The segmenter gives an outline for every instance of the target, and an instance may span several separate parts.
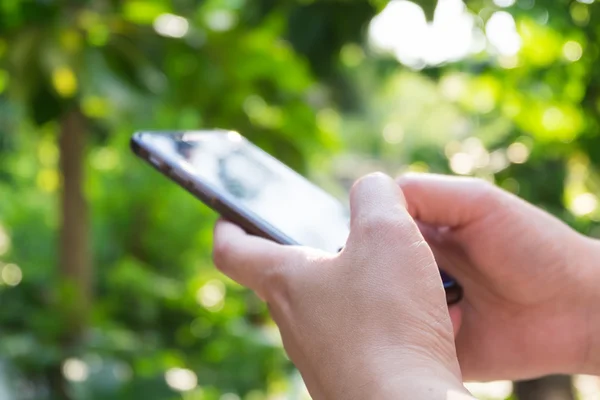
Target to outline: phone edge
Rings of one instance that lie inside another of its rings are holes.
[[[259,236],[283,245],[299,245],[299,244],[248,210],[242,210],[218,196],[213,189],[209,187],[205,184],[196,180],[191,176],[187,176],[188,180],[183,180],[179,174],[170,174],[169,172],[174,170],[173,166],[169,165],[170,171],[166,171],[152,162],[150,159],[150,150],[144,147],[143,143],[139,137],[144,133],[152,134],[154,132],[146,132],[141,131],[134,133],[130,140],[130,147],[133,153],[164,176],[177,184],[204,204],[224,218],[238,225],[247,232],[252,235]],[[165,164],[171,164],[166,160],[161,158],[161,162]],[[203,186],[204,191],[199,189],[198,185]],[[212,192],[210,196],[207,192]],[[196,184],[191,181],[195,180]]]

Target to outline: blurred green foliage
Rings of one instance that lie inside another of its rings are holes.
[[[581,231],[597,235],[600,151],[600,72],[597,68],[600,8],[594,3],[558,0],[548,3],[520,0],[507,9],[515,17],[523,45],[517,56],[507,59],[484,50],[461,61],[413,71],[366,45],[368,22],[387,5],[385,1],[163,0],[33,1],[3,0],[0,4],[0,358],[11,397],[26,399],[236,399],[295,398],[301,392],[263,305],[254,296],[216,272],[209,258],[215,214],[132,156],[127,146],[130,135],[138,129],[234,128],[294,168],[333,188],[336,181],[348,185],[361,174],[378,169],[394,174],[407,170],[462,173],[487,178],[560,216]],[[92,220],[94,297],[87,328],[75,344],[63,341],[74,296],[62,282],[57,253],[61,180],[57,139],[63,117],[74,110],[84,115],[87,146],[85,192]],[[473,0],[467,3],[481,27],[499,7],[489,0]],[[55,391],[57,379],[68,381],[67,394]],[[435,2],[419,2],[432,19]]]

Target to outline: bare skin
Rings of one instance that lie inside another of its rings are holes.
[[[406,198],[411,215],[422,223],[421,228],[436,255],[437,262],[462,284],[466,298],[451,312],[455,326],[457,351],[463,376],[467,380],[521,379],[556,373],[599,373],[600,350],[594,340],[600,335],[600,246],[598,242],[577,233],[557,219],[516,197],[480,180],[432,175],[407,175],[398,180]]]
[[[456,355],[452,326],[446,305],[443,287],[433,255],[415,223],[406,210],[401,191],[392,179],[381,173],[362,178],[351,191],[351,233],[345,248],[341,253],[333,255],[302,247],[283,246],[249,235],[233,224],[221,220],[216,226],[214,259],[218,268],[233,279],[252,289],[268,303],[273,317],[281,332],[286,351],[301,373],[314,399],[398,399],[409,393],[411,399],[458,399],[471,398],[464,389]]]
[[[255,291],[268,305],[280,330],[286,351],[300,371],[314,399],[472,399],[461,384],[464,379],[518,379],[550,373],[599,373],[600,343],[594,343],[600,332],[598,297],[600,244],[576,233],[556,219],[509,194],[477,180],[423,175],[401,177],[398,184],[383,174],[373,174],[357,182],[351,191],[351,233],[343,252],[334,255],[303,247],[284,246],[250,235],[229,222],[220,221],[215,228],[214,262],[229,277]],[[448,311],[436,260],[465,287],[465,300]]]

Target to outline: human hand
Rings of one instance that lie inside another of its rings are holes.
[[[433,249],[438,263],[461,284],[464,290],[464,300],[450,309],[455,327],[457,352],[463,376],[468,380],[521,379],[556,373],[600,373],[600,344],[593,343],[599,335],[600,319],[599,292],[600,269],[593,264],[599,263],[600,253],[597,242],[580,235],[552,216],[508,193],[481,180],[432,175],[412,174],[398,179],[407,201],[409,212],[421,225],[423,234]]]
[[[303,247],[285,246],[247,234],[240,228],[226,221],[220,221],[215,228],[214,260],[217,267],[234,280],[252,289],[268,303],[273,317],[281,332],[285,348],[302,375],[312,396],[316,399],[396,399],[409,394],[411,399],[457,399],[470,398],[464,390],[456,357],[453,334],[441,280],[432,252],[406,210],[401,191],[392,179],[382,174],[375,174],[362,179],[353,188],[351,194],[351,233],[344,250],[335,255]]]

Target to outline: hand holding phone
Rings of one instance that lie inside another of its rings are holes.
[[[139,132],[134,135],[131,142],[133,151],[165,175],[186,189],[225,218],[243,228],[246,232],[272,240],[281,244],[308,246],[335,253],[344,246],[349,234],[349,211],[341,202],[244,138],[237,132],[217,130],[166,133],[168,132]],[[460,287],[448,276],[442,275],[449,303],[458,302],[462,294]]]

